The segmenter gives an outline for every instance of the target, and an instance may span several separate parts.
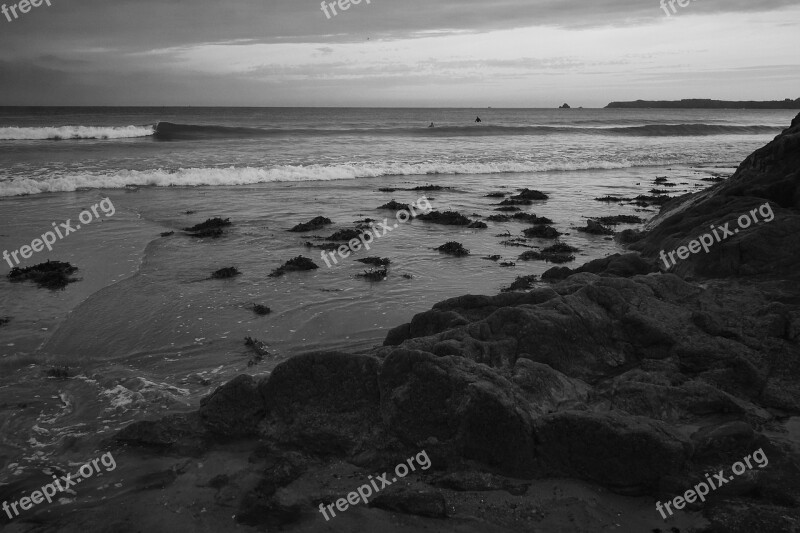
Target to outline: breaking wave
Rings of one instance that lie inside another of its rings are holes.
[[[151,186],[157,187],[180,186],[231,186],[275,182],[325,181],[392,176],[451,174],[489,174],[629,168],[633,163],[603,161],[564,163],[552,162],[502,161],[498,162],[465,162],[461,163],[445,162],[417,163],[358,163],[334,165],[282,166],[271,168],[242,167],[212,168],[182,168],[175,170],[160,169],[143,171],[123,170],[107,173],[71,173],[43,178],[18,178],[0,182],[0,197],[27,195],[49,192],[66,192],[84,189],[117,188]]]
[[[130,125],[122,127],[67,126],[51,127],[0,127],[0,140],[57,140],[80,139],[110,139],[131,138],[152,136],[154,132],[154,126],[136,126]]]

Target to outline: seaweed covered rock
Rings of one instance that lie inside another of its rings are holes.
[[[279,277],[288,272],[303,271],[313,270],[320,268],[310,259],[302,256],[298,256],[288,261],[283,265],[272,272],[268,277]]]
[[[459,213],[454,211],[447,211],[443,212],[435,211],[431,211],[430,213],[418,215],[418,219],[428,222],[445,225],[466,226],[471,223],[470,219]]]
[[[452,255],[458,257],[469,255],[469,250],[465,249],[462,244],[454,241],[450,241],[439,247],[435,249],[445,254]]]
[[[544,193],[540,191],[523,188],[518,194],[511,197],[512,199],[529,200],[546,200],[550,197]]]
[[[331,235],[324,239],[328,241],[345,242],[349,241],[353,239],[358,239],[362,235],[363,231],[358,229],[343,229],[335,232]]]
[[[183,229],[193,237],[204,238],[208,237],[215,238],[221,237],[224,233],[223,228],[233,225],[232,224],[229,218],[225,219],[218,217],[208,219],[202,223]]]
[[[7,277],[12,282],[18,282],[31,281],[41,288],[46,288],[52,290],[64,289],[69,283],[73,283],[80,280],[70,276],[79,269],[67,262],[53,261],[49,261],[25,268],[15,267],[8,273]]]
[[[554,239],[562,235],[556,229],[550,226],[546,225],[537,225],[523,230],[523,234],[527,237],[531,238]]]
[[[289,230],[291,232],[306,232],[320,229],[327,225],[332,224],[332,221],[328,218],[322,216],[318,216],[305,223],[298,224]]]
[[[211,276],[212,279],[229,279],[237,276],[242,273],[235,267],[226,267],[217,270],[212,273]]]
[[[613,235],[614,231],[593,220],[588,220],[586,226],[584,227],[577,228],[577,231],[590,234],[597,235]]]
[[[403,210],[410,211],[410,205],[408,204],[396,202],[393,198],[391,201],[378,207],[377,209],[386,209],[395,211],[399,211]]]

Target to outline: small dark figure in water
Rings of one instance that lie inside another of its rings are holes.
[[[483,121],[479,118],[481,117],[477,117],[475,121],[476,122],[481,122]]]
[[[431,122],[431,125],[430,123],[429,128],[433,128],[435,127],[433,122]]]

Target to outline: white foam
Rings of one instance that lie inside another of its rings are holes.
[[[175,171],[160,169],[143,171],[123,170],[107,173],[69,173],[40,179],[20,178],[0,182],[0,196],[15,196],[54,192],[71,192],[79,189],[122,188],[129,186],[230,186],[274,182],[324,181],[354,179],[398,175],[402,176],[446,174],[485,174],[628,168],[634,165],[628,162],[582,162],[568,163],[520,162],[509,161],[505,162],[474,162],[454,163],[450,162],[406,163],[393,162],[379,163],[358,163],[334,165],[282,166],[271,168],[237,167],[219,168],[182,168]]]
[[[6,127],[0,128],[0,140],[53,140],[76,139],[110,139],[144,137],[154,135],[154,126],[136,126],[130,125],[123,127],[102,127],[80,126],[40,127]]]

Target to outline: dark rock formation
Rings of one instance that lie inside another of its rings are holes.
[[[302,256],[298,256],[286,262],[286,263],[269,274],[269,277],[279,277],[288,272],[313,270],[320,268],[310,259]]]
[[[18,282],[31,281],[41,288],[46,288],[52,290],[64,289],[70,283],[80,281],[71,275],[79,269],[67,262],[53,261],[49,261],[25,268],[15,267],[6,275],[11,282]]]
[[[332,224],[332,221],[328,218],[322,216],[318,216],[305,223],[298,224],[289,230],[291,232],[306,232],[320,229],[327,225]]]

